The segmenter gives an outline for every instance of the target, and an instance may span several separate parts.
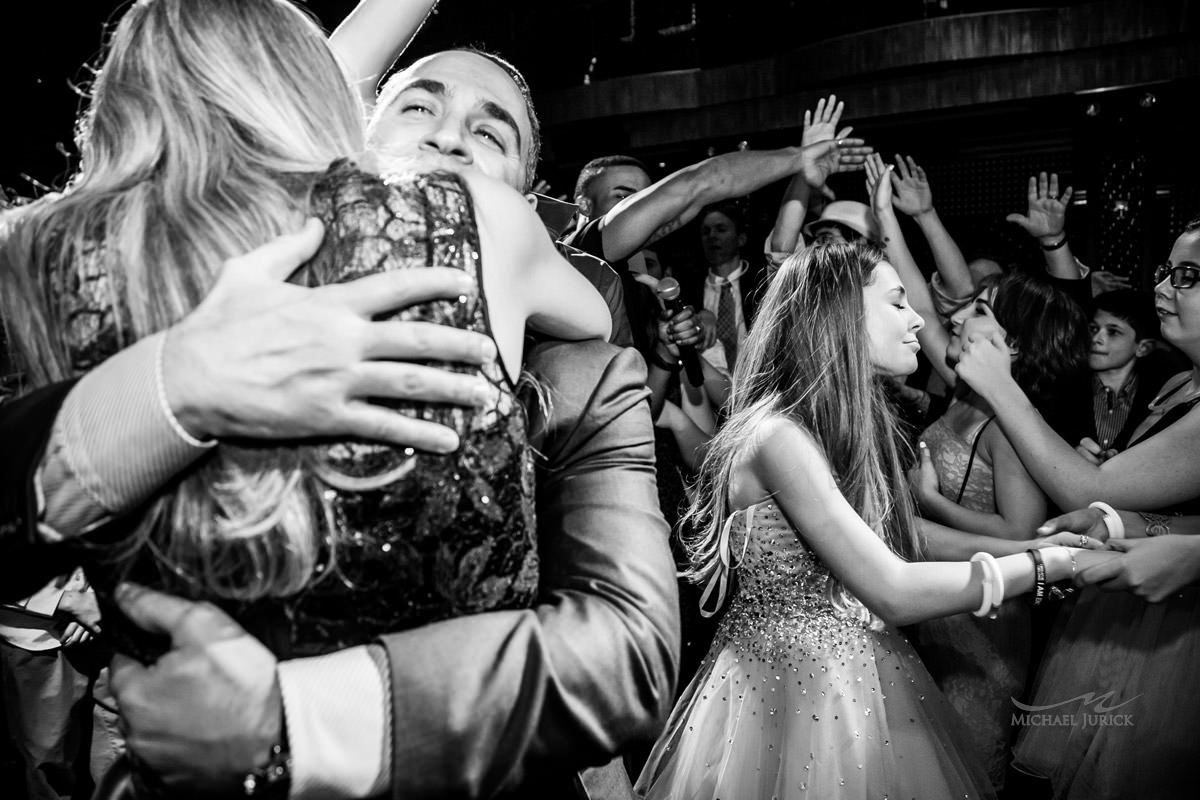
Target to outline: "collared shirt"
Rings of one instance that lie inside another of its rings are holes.
[[[1137,372],[1132,372],[1129,378],[1119,390],[1115,391],[1104,385],[1098,376],[1093,375],[1093,409],[1096,433],[1096,440],[1102,448],[1108,449],[1123,429],[1129,417],[1138,385]]]
[[[704,309],[717,316],[721,293],[724,289],[724,284],[729,284],[734,304],[736,325],[739,345],[742,343],[747,333],[747,327],[743,307],[739,281],[747,271],[750,264],[743,258],[737,268],[727,276],[720,276],[710,271],[706,277],[704,291]]]

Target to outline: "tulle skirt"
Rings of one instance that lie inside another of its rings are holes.
[[[1031,646],[1031,625],[1030,608],[1023,598],[1004,603],[995,619],[980,618],[967,613],[923,622],[916,626],[913,642],[923,662],[971,735],[976,754],[985,764],[993,787],[998,791],[1003,788],[1007,769],[1012,759],[1012,746],[1015,736],[1013,699],[1023,699],[1028,677]]]
[[[639,797],[697,800],[768,800],[856,798],[974,798],[994,796],[983,768],[967,751],[962,726],[908,643],[896,632],[867,632],[854,649],[795,652],[780,658],[757,655],[719,637],[706,661],[680,699],[634,790]]]
[[[1059,622],[1039,673],[1029,711],[1017,721],[1021,729],[1015,750],[1015,768],[1051,780],[1055,797],[1093,800],[1170,799],[1200,797],[1200,691],[1195,678],[1200,659],[1200,589],[1191,589],[1155,605],[1126,593],[1104,593],[1093,589],[1083,592],[1070,615]]]

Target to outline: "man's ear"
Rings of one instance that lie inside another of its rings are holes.
[[[1142,358],[1150,354],[1155,348],[1157,340],[1150,338],[1138,340],[1136,344],[1134,354],[1134,358]]]
[[[579,209],[580,213],[589,218],[592,216],[592,204],[590,198],[583,194],[575,196],[574,201]]]

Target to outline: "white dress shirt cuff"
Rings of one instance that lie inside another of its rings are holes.
[[[386,678],[367,646],[359,646],[322,656],[279,662],[278,671],[292,760],[291,798],[295,800],[338,800],[367,797],[377,793],[387,785],[385,748],[390,747],[388,695],[385,686]]]
[[[35,480],[42,503],[41,531],[47,539],[54,540],[78,535],[113,515],[136,507],[198,458],[214,443],[197,446],[182,439],[175,431],[159,400],[155,368],[161,333],[145,338],[109,359],[79,381],[67,395],[57,417]]]

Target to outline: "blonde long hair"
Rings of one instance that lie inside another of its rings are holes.
[[[875,268],[884,258],[882,251],[868,244],[831,243],[814,245],[789,257],[773,276],[735,367],[728,419],[713,438],[700,470],[695,498],[682,520],[697,533],[684,541],[690,562],[684,574],[696,583],[706,581],[719,567],[719,537],[730,510],[728,498],[733,470],[766,419],[777,415],[793,421],[812,435],[827,458],[840,491],[871,528],[899,555],[910,558],[919,551],[913,512],[901,461],[902,436],[882,383],[870,362],[862,289],[873,281]]]
[[[339,158],[358,155],[363,149],[363,112],[320,28],[298,8],[283,0],[137,0],[118,24],[76,130],[81,166],[64,191],[13,211],[3,252],[4,312],[31,386],[70,377],[77,369],[71,332],[76,320],[64,318],[61,295],[72,293],[100,273],[103,305],[112,310],[106,354],[178,322],[205,298],[222,263],[300,225],[306,211],[311,178]],[[128,544],[128,556],[145,545],[194,591],[247,599],[296,592],[311,579],[330,512],[297,448],[247,449],[223,444],[199,467],[154,500]]]

